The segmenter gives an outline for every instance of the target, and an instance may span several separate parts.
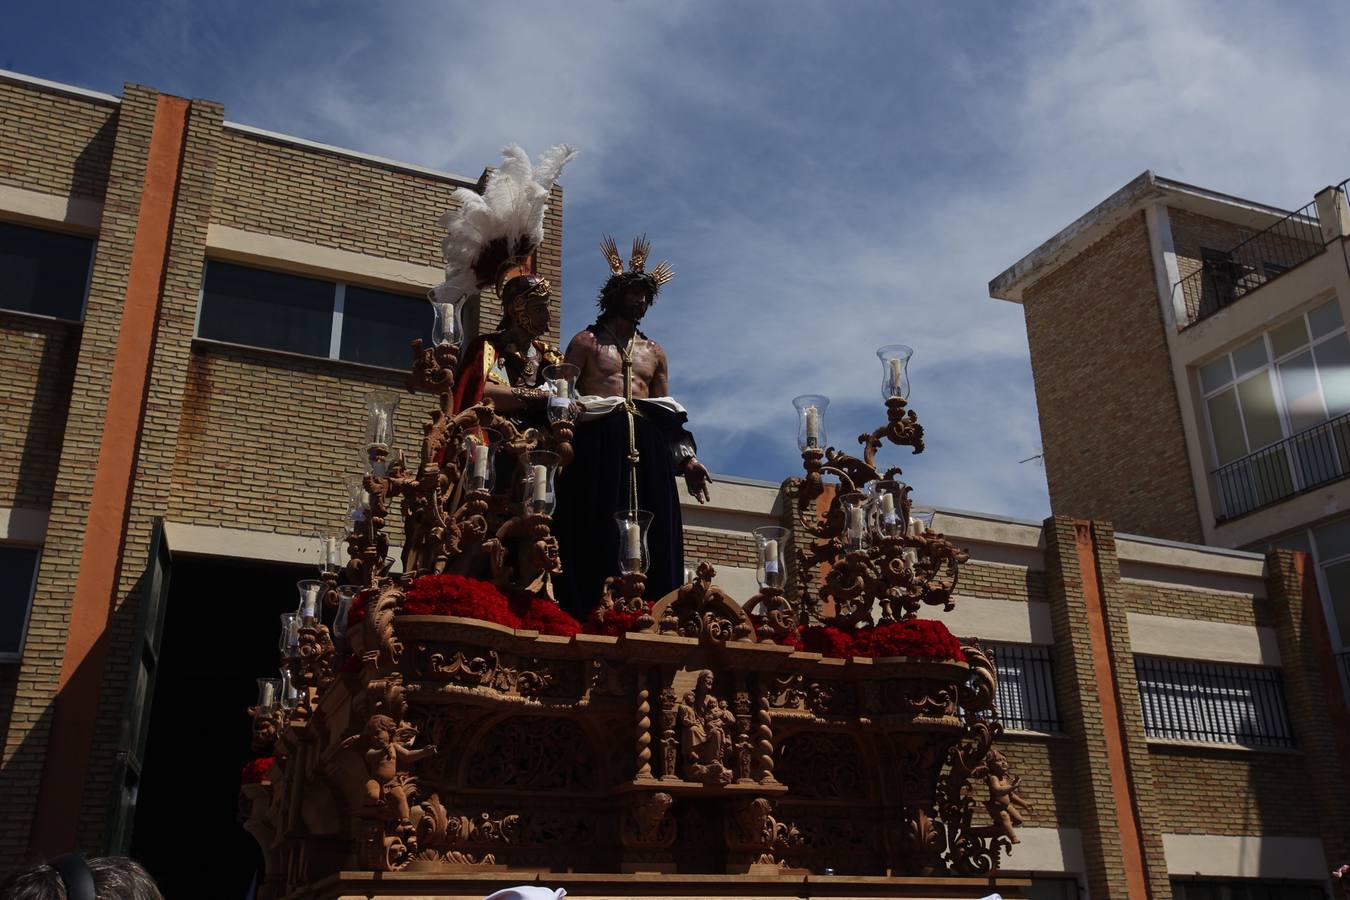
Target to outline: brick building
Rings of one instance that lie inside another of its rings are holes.
[[[0,870],[70,847],[137,854],[173,896],[243,894],[256,849],[233,821],[238,768],[247,753],[247,707],[255,678],[275,668],[274,621],[294,604],[294,582],[313,572],[314,532],[342,521],[346,501],[339,477],[358,465],[365,394],[402,385],[406,343],[431,326],[422,294],[441,277],[436,222],[455,188],[482,182],[226,123],[220,106],[128,84],[119,98],[3,73],[0,90],[0,440]],[[1007,867],[1036,874],[1035,897],[1247,897],[1254,878],[1288,898],[1320,897],[1328,862],[1346,858],[1345,710],[1325,700],[1325,618],[1304,555],[1211,549],[1115,534],[1108,522],[1054,518],[1041,525],[939,510],[933,524],[972,552],[948,625],[997,647],[1007,750],[1035,810]],[[712,505],[685,504],[687,561],[711,560],[729,594],[745,598],[755,589],[751,527],[785,521],[790,499],[779,485],[718,476]],[[561,284],[562,192],[558,190],[539,263],[555,285]],[[492,326],[500,312],[489,293],[469,308],[469,327]],[[398,410],[401,433],[414,434],[427,398],[410,398]],[[1170,383],[1158,376],[1136,389],[1160,391]]]

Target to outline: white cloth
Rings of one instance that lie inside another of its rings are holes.
[[[490,895],[484,900],[562,900],[566,895],[565,889],[554,889],[532,886],[520,886],[501,890]]]
[[[611,413],[624,405],[624,398],[616,396],[606,397],[590,395],[584,395],[576,397],[576,402],[583,407],[578,419],[582,422],[593,421]],[[685,408],[670,396],[640,399],[635,400],[636,405],[650,404],[678,414],[687,414]]]

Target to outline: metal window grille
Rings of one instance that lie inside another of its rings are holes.
[[[1007,728],[1036,731],[1055,732],[1062,730],[1054,690],[1053,666],[1050,648],[1042,645],[998,644],[984,644],[991,650],[998,679],[995,705],[999,719]]]
[[[1135,656],[1135,665],[1146,733],[1149,737],[1186,741],[1223,743],[1267,747],[1290,747],[1294,744],[1278,669],[1267,667],[1233,665],[1143,656]]]

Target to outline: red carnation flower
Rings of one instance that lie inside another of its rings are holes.
[[[644,612],[650,614],[653,605],[651,601],[643,601],[643,612],[629,612],[611,608],[607,610],[603,607],[597,607],[590,615],[580,630],[588,634],[600,634],[612,636],[619,636],[625,633],[639,630],[638,621]],[[604,611],[604,619],[599,618]]]
[[[268,756],[252,760],[244,766],[241,772],[241,785],[264,783],[267,779],[267,774],[275,761],[275,756]]]

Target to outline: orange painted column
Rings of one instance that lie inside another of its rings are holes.
[[[36,855],[49,856],[75,849],[89,755],[92,751],[95,714],[100,701],[107,654],[107,631],[117,598],[124,534],[131,501],[143,414],[149,383],[161,294],[186,131],[189,100],[160,95],[156,107],[98,457],[68,631],[30,846]]]
[[[1117,826],[1121,837],[1122,855],[1130,898],[1147,898],[1151,896],[1144,866],[1144,852],[1133,787],[1128,767],[1117,680],[1106,629],[1106,613],[1096,551],[1090,521],[1074,520],[1075,546],[1092,649],[1094,672],[1102,715],[1105,747],[1111,779]]]

